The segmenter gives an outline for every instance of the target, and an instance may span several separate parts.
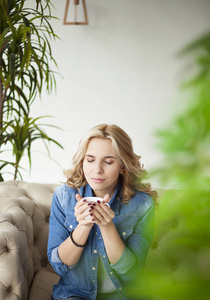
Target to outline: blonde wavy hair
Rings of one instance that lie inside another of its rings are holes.
[[[132,142],[130,138],[125,131],[118,126],[114,125],[101,124],[92,128],[84,137],[80,142],[78,149],[76,153],[73,158],[73,164],[71,169],[63,171],[67,178],[67,185],[70,187],[75,188],[79,190],[79,188],[86,185],[87,183],[83,170],[83,162],[89,142],[93,138],[100,138],[109,139],[112,141],[112,145],[124,169],[124,173],[119,175],[121,178],[123,186],[122,197],[122,202],[127,203],[132,197],[136,191],[141,191],[151,195],[154,200],[156,199],[157,193],[156,191],[151,189],[151,185],[148,183],[144,183],[142,182],[146,177],[147,172],[143,167],[140,162],[141,157],[135,154],[133,150]]]

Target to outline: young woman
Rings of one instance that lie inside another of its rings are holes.
[[[118,126],[102,124],[91,129],[81,141],[78,150],[74,156],[72,169],[66,171],[67,179],[66,184],[59,187],[55,192],[52,201],[48,247],[48,258],[56,272],[61,276],[58,284],[53,287],[52,299],[72,299],[105,300],[130,299],[126,294],[126,289],[141,272],[146,259],[153,235],[154,199],[157,193],[151,190],[150,185],[141,183],[146,173],[139,161],[140,157],[135,154],[132,147],[132,142],[128,135]],[[93,196],[103,198],[103,202],[90,203],[84,198]],[[109,203],[110,207],[104,204]]]

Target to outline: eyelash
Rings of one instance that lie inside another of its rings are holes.
[[[95,161],[93,160],[88,160],[87,159],[88,163],[91,163]],[[107,162],[105,161],[106,164],[110,165],[114,162]]]

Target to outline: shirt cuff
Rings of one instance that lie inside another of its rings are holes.
[[[58,248],[60,247],[56,247],[56,248],[52,250],[51,257],[51,262],[55,271],[60,275],[64,275],[65,274],[69,271],[75,266],[77,265],[77,264],[70,266],[65,265],[61,260],[58,253]]]
[[[119,275],[123,275],[123,274],[127,273],[128,270],[132,268],[136,261],[135,256],[131,250],[128,248],[126,246],[123,253],[116,263],[110,265],[114,271],[116,271]]]
[[[58,247],[57,247],[53,249],[51,255],[51,259],[52,263],[62,263],[62,262],[59,257],[58,252]]]

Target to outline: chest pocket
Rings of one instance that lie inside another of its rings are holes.
[[[126,241],[133,233],[133,227],[118,227],[117,229],[120,236],[123,241]]]

